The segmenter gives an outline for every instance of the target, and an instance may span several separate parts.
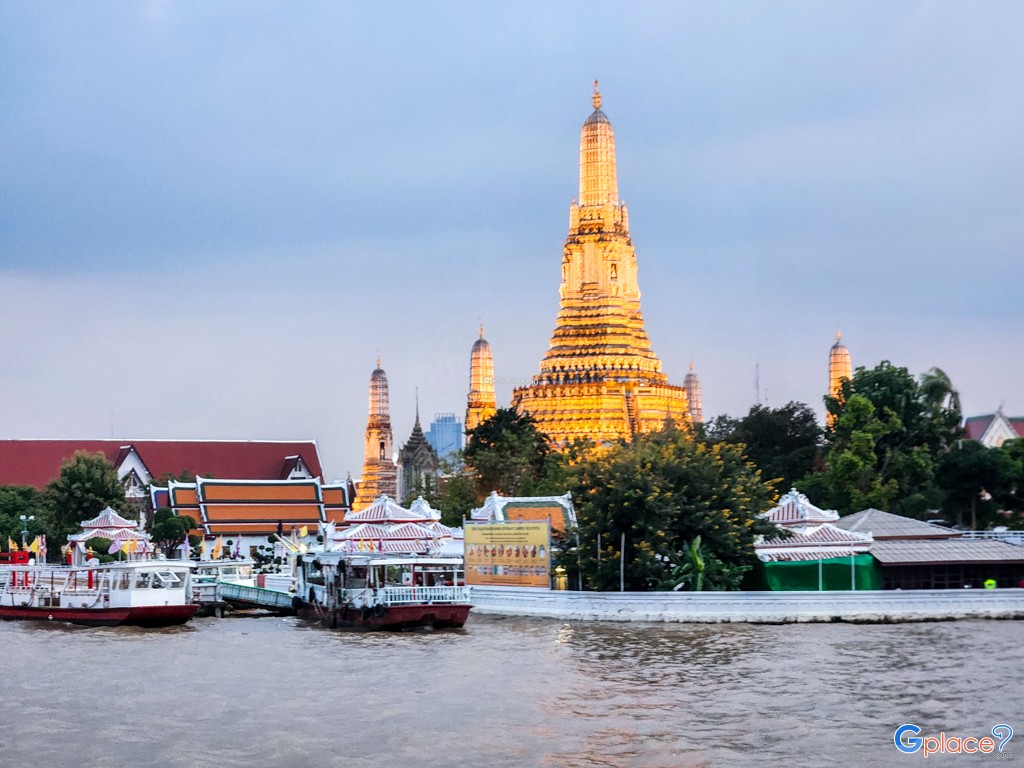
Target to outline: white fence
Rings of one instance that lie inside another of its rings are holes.
[[[972,590],[931,590],[835,592],[701,592],[613,593],[557,591],[512,587],[476,587],[472,589],[473,613],[515,616],[528,616],[574,620],[666,622],[738,622],[761,623],[850,621],[859,622],[893,622],[975,618],[1003,618],[1024,619],[1024,589]]]
[[[468,603],[470,599],[470,593],[468,588],[462,587],[433,586],[429,587],[416,586],[414,587],[387,587],[381,590],[380,597],[382,603],[386,605],[394,605],[432,603]]]

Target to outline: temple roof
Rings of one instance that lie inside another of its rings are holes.
[[[149,439],[95,440],[58,439],[54,440],[16,439],[0,441],[0,485],[25,485],[41,488],[59,475],[62,461],[71,458],[76,451],[102,454],[116,468],[132,454],[137,456],[152,478],[179,474],[186,470],[199,475],[245,479],[281,479],[296,465],[292,457],[298,456],[313,477],[322,477],[323,471],[316,441],[200,440],[153,440]]]
[[[800,493],[795,489],[791,489],[788,493],[781,497],[777,505],[759,516],[773,523],[786,527],[817,525],[824,523],[834,523],[839,520],[839,513],[833,510],[822,510],[811,503],[806,495]]]
[[[81,522],[80,525],[83,529],[102,528],[116,529],[118,528],[133,529],[138,528],[139,522],[127,519],[118,514],[114,509],[108,506],[95,517],[89,520]]]

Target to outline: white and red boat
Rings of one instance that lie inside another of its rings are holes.
[[[464,583],[463,559],[409,555],[361,554],[338,552],[312,552],[298,556],[298,589],[293,604],[300,618],[314,619],[331,628],[345,627],[370,629],[399,630],[420,627],[444,628],[464,626],[471,608],[469,588]]]
[[[145,559],[103,564],[94,563],[66,566],[17,564],[0,566],[0,619],[16,619],[61,621],[87,625],[128,625],[156,627],[184,624],[194,615],[198,607],[191,599],[191,561]]]

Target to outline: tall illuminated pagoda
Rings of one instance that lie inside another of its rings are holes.
[[[512,405],[519,411],[529,413],[554,444],[563,444],[580,437],[602,443],[661,428],[669,418],[680,424],[690,420],[686,388],[669,384],[645,331],[640,305],[636,258],[629,231],[627,208],[618,198],[614,138],[611,123],[601,109],[601,97],[595,80],[593,110],[581,130],[579,200],[571,203],[569,233],[563,250],[560,307],[550,346],[531,385],[514,389]]]
[[[842,383],[844,379],[852,379],[852,365],[850,353],[846,346],[841,343],[841,333],[837,331],[835,344],[830,348],[829,363],[829,396],[837,398],[841,396]],[[826,418],[828,425],[832,427],[834,417],[829,413]]]
[[[691,419],[696,424],[703,423],[703,416],[701,386],[699,376],[695,371],[693,362],[691,361],[689,371],[684,380],[684,387],[687,393],[688,409]]]
[[[488,342],[484,337],[484,330],[481,324],[478,340],[474,344],[471,351],[470,388],[467,399],[465,430],[468,432],[496,413],[496,398],[494,382],[494,371],[492,351]]]
[[[375,369],[371,374],[369,394],[369,412],[364,445],[364,463],[356,499],[353,505],[353,510],[358,511],[371,505],[380,494],[387,494],[393,498],[397,497],[397,468],[392,458],[393,452],[393,440],[389,409],[389,394],[387,378],[378,356]]]

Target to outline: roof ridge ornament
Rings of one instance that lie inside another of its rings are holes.
[[[601,95],[599,89],[599,82],[595,77],[594,84],[594,90],[592,98],[592,102],[595,110],[599,110],[601,106],[602,102]]]

